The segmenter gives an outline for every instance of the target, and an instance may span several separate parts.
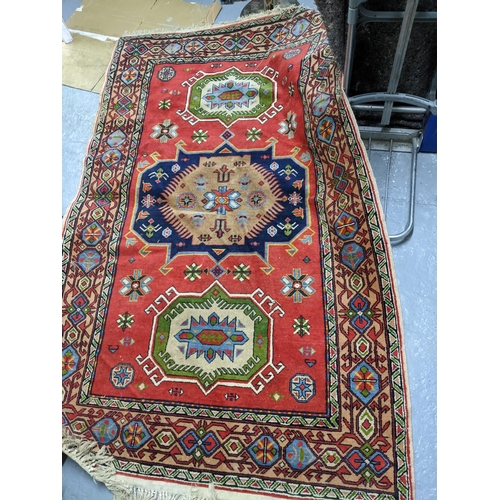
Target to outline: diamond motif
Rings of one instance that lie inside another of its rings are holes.
[[[370,352],[370,347],[371,349],[370,343],[366,338],[362,336],[357,341],[355,345],[357,354],[363,358],[365,358]]]
[[[285,450],[285,459],[290,466],[291,467],[296,470],[303,470],[313,463],[316,459],[316,457],[312,450],[310,449],[305,441],[300,439],[295,439]]]
[[[338,453],[334,450],[327,450],[321,457],[322,460],[324,464],[328,467],[332,467],[332,468],[336,466],[341,462],[341,458]]]
[[[161,447],[168,448],[175,443],[176,439],[172,432],[168,431],[161,431],[155,438],[156,441]]]
[[[224,268],[217,264],[212,268],[209,271],[212,276],[217,280],[226,273],[226,270]]]
[[[371,319],[373,315],[373,311],[369,307],[369,302],[362,295],[358,294],[349,302],[350,308],[347,312],[347,315],[350,319],[350,324],[360,333],[364,333],[367,329],[372,323]]]
[[[249,454],[258,465],[265,467],[270,467],[279,459],[280,451],[279,445],[276,442],[271,436],[262,436],[251,445],[248,449]]]
[[[240,455],[241,452],[244,448],[243,444],[237,439],[230,439],[224,444],[224,448],[229,455],[236,455],[234,456]]]
[[[125,445],[129,448],[133,449],[137,449],[141,447],[151,436],[142,422],[136,420],[130,422],[123,430],[122,435],[122,439]]]
[[[358,428],[361,433],[367,440],[370,439],[374,432],[375,428],[375,419],[367,407],[361,413],[358,418]]]
[[[196,358],[203,356],[208,363],[212,363],[218,356],[222,360],[226,357],[233,361],[238,354],[237,346],[244,345],[248,340],[247,336],[242,330],[245,326],[239,322],[236,317],[229,321],[228,316],[221,320],[216,313],[213,313],[205,320],[201,315],[198,320],[192,317],[187,328],[182,330],[174,336],[181,343],[187,344],[184,350],[186,359],[195,354]]]
[[[374,371],[372,367],[365,362],[361,362],[350,374],[350,389],[362,402],[366,404],[370,402],[378,393],[380,389],[379,375]]]

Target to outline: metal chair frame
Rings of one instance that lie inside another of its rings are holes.
[[[410,194],[407,222],[403,230],[396,234],[390,236],[390,240],[393,245],[403,242],[411,233],[414,227],[415,197],[417,166],[417,156],[423,139],[423,125],[421,130],[390,128],[389,124],[393,113],[408,113],[422,115],[422,125],[427,112],[437,116],[436,83],[436,74],[434,74],[430,89],[427,98],[397,92],[399,82],[412,28],[415,22],[437,22],[437,12],[417,12],[418,0],[407,0],[405,12],[377,12],[368,10],[361,5],[367,0],[349,0],[347,19],[348,26],[344,72],[344,90],[353,110],[382,113],[379,127],[371,127],[359,126],[361,135],[368,147],[368,152],[370,156],[373,141],[389,141],[389,163],[387,171],[388,179],[393,157],[393,146],[395,142],[409,145],[411,149]],[[362,94],[354,96],[348,96],[348,91],[352,73],[357,27],[367,22],[392,22],[401,20],[401,27],[387,91]],[[388,184],[387,182],[385,197],[385,212],[387,208]]]

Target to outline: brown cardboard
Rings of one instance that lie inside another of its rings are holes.
[[[67,22],[68,29],[116,38],[125,35],[146,30],[151,31],[175,31],[197,26],[207,26],[213,23],[221,9],[220,1],[215,1],[209,6],[181,0],[83,0],[81,10],[76,11]]]
[[[62,65],[63,85],[99,93],[104,83],[105,73],[110,62],[117,38],[126,35],[140,33],[174,32],[196,27],[212,26],[221,9],[220,0],[215,0],[210,6],[182,0],[83,0],[81,8],[72,15],[66,24],[74,40],[69,43],[62,43]]]
[[[78,34],[72,34],[73,41],[67,44],[62,43],[62,84],[71,87],[98,93],[100,93],[104,81],[104,77],[111,59],[116,42],[112,40],[102,41]]]
[[[221,9],[221,4],[215,1],[209,6],[204,5],[193,2],[177,2],[170,0],[170,5],[175,4],[168,10],[165,5],[156,3],[141,21],[138,30],[141,31],[146,30],[146,31],[158,29],[165,31],[174,31],[197,26],[209,26],[213,24]]]

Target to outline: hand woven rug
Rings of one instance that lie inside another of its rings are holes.
[[[295,7],[196,32],[121,37],[110,64],[92,140],[88,148],[80,189],[63,222],[63,450],[120,498],[321,499],[413,499],[408,393],[405,378],[402,330],[390,245],[371,168],[354,117],[342,89],[342,75],[330,51],[321,17],[316,11]]]

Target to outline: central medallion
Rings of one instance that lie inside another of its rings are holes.
[[[202,244],[210,246],[231,245],[244,245],[246,240],[258,235],[268,222],[274,219],[284,208],[287,198],[273,174],[262,166],[251,161],[250,154],[241,156],[223,156],[201,157],[198,164],[187,168],[166,188],[158,199],[159,209],[166,223],[173,227],[181,237],[191,239],[191,245],[198,246]]]
[[[272,146],[262,150],[236,152],[231,145],[227,144],[215,151],[213,155],[204,155],[184,152],[180,146],[176,160],[153,163],[141,172],[137,179],[132,230],[147,246],[159,245],[167,248],[167,263],[179,253],[207,253],[217,260],[233,252],[259,254],[266,263],[268,245],[286,245],[298,237],[308,225],[308,176],[305,168],[292,157],[275,158]]]

